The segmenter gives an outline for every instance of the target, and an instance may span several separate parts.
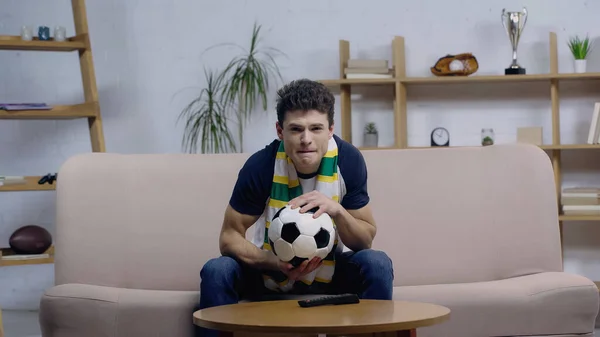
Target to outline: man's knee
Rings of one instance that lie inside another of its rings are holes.
[[[384,252],[379,250],[369,249],[364,249],[353,254],[352,259],[354,263],[359,264],[363,268],[368,268],[377,270],[388,271],[393,271],[393,263],[390,257]]]
[[[364,249],[354,253],[352,260],[358,263],[371,266],[376,266],[384,268],[392,266],[392,259],[384,252],[380,250],[370,249]]]
[[[234,278],[241,273],[241,267],[239,263],[234,259],[230,257],[224,256],[219,257],[210,259],[206,262],[200,272],[200,278],[204,281],[209,281],[217,283],[225,283],[229,281],[233,281]]]

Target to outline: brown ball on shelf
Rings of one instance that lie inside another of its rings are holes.
[[[52,235],[45,229],[36,225],[27,225],[18,229],[10,236],[9,241],[10,248],[17,254],[42,254],[52,245]]]

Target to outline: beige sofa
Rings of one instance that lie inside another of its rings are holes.
[[[499,145],[488,147],[410,150],[379,150],[364,152],[369,171],[369,190],[379,229],[374,248],[386,251],[393,260],[395,280],[394,298],[443,304],[452,310],[451,319],[441,325],[420,329],[417,336],[469,337],[504,336],[591,336],[599,307],[599,290],[588,278],[562,272],[561,253],[553,172],[547,154],[532,145]],[[47,291],[41,300],[40,323],[44,337],[140,337],[157,336],[180,337],[192,335],[192,311],[198,299],[199,271],[206,260],[219,255],[217,240],[223,213],[239,170],[248,154],[222,155],[150,154],[146,155],[84,154],[69,159],[59,171],[57,195],[56,285]]]

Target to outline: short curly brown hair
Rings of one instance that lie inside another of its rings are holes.
[[[305,111],[312,110],[316,110],[322,113],[327,114],[329,126],[332,126],[334,122],[334,110],[335,98],[329,89],[324,85],[318,82],[307,79],[298,79],[287,84],[277,91],[277,104],[276,109],[278,122],[283,127],[286,112],[290,111],[301,110]]]

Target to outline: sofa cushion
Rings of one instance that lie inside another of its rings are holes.
[[[561,272],[547,272],[494,281],[485,282],[394,287],[394,299],[428,302],[445,306],[451,309],[451,319],[441,324],[421,329],[417,332],[419,337],[438,336],[450,337],[539,336],[562,334],[569,335],[592,334],[594,329],[593,322],[598,310],[599,293],[594,283],[583,277]]]

